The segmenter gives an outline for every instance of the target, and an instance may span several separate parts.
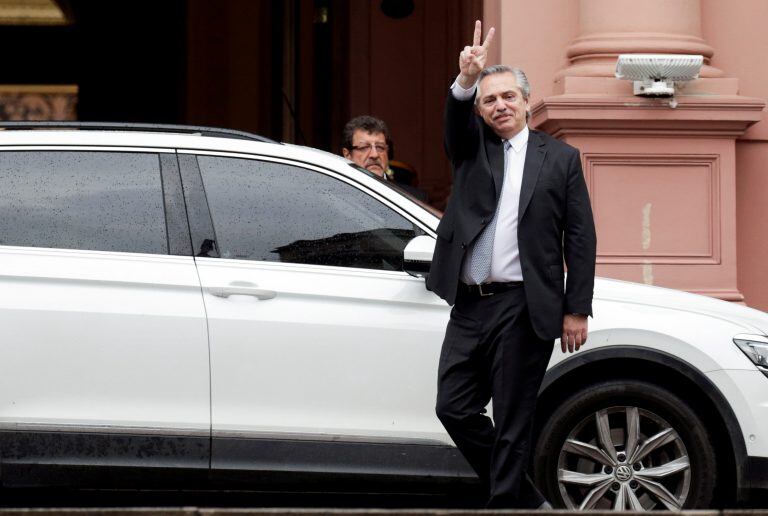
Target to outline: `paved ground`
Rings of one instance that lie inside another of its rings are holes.
[[[482,500],[463,495],[455,497],[432,495],[383,494],[293,493],[193,492],[89,491],[62,491],[14,490],[0,492],[0,507],[5,509],[34,507],[41,508],[64,507],[209,507],[237,509],[257,507],[300,508],[334,507],[341,508],[397,509],[410,508],[458,509],[482,507]]]
[[[60,516],[217,516],[278,515],[301,516],[372,514],[377,515],[446,515],[455,516],[507,514],[521,514],[527,511],[482,511],[475,509],[482,506],[482,501],[471,497],[465,493],[454,497],[443,495],[308,493],[296,494],[275,493],[211,492],[80,491],[0,490],[0,516]],[[684,511],[678,514],[704,516],[768,515],[768,496],[757,500],[738,510]],[[535,514],[572,514],[568,511],[548,511]],[[594,511],[583,514],[606,515],[615,513]]]
[[[428,509],[391,510],[377,509],[339,509],[273,508],[251,509],[229,509],[184,507],[186,508],[151,508],[139,509],[117,508],[67,509],[0,509],[0,516],[251,516],[350,516],[354,515],[391,516],[414,516],[418,515],[433,516],[485,516],[527,514],[533,514],[525,511],[483,511]],[[683,511],[675,514],[691,516],[768,516],[768,510],[741,511]],[[574,514],[568,511],[548,511],[535,513],[539,515],[557,515]],[[582,513],[599,516],[612,516],[616,513],[591,511]],[[624,512],[629,515],[646,513]]]

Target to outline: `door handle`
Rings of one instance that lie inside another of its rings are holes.
[[[255,284],[248,282],[233,282],[228,285],[220,287],[208,287],[207,290],[211,295],[218,297],[227,298],[233,295],[242,295],[255,297],[260,300],[267,300],[276,297],[276,291],[259,288]]]

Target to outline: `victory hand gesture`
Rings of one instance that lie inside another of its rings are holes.
[[[487,52],[489,45],[493,38],[496,29],[491,28],[488,32],[484,42],[480,44],[482,33],[482,24],[480,20],[476,20],[473,41],[473,46],[465,46],[459,57],[460,76],[456,79],[463,88],[470,88],[475,82],[479,73],[484,69],[487,57]]]

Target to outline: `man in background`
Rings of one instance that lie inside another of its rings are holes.
[[[342,136],[342,155],[362,167],[383,179],[387,179],[386,173],[389,168],[389,150],[391,146],[391,137],[387,125],[381,120],[371,116],[364,115],[353,118],[345,125]]]
[[[372,116],[364,115],[353,118],[345,125],[342,136],[342,156],[386,181],[391,181],[418,199],[426,201],[427,197],[426,192],[402,180],[404,176],[411,175],[415,176],[415,172],[406,164],[400,164],[397,174],[390,166],[390,159],[392,155],[393,144],[389,130],[385,122]]]

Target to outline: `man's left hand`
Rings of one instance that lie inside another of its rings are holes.
[[[588,330],[587,316],[579,314],[565,314],[563,321],[563,326],[561,340],[561,349],[564,354],[566,349],[570,352],[578,351],[580,347],[586,343]]]

